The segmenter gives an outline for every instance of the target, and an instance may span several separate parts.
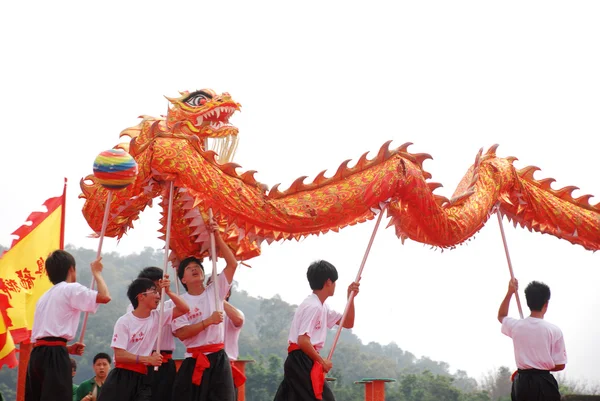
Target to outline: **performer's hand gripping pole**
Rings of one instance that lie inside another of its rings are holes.
[[[165,245],[165,249],[163,269],[163,278],[167,271],[169,259],[170,240],[171,230],[172,210],[173,206],[174,188],[174,182],[170,180],[169,185],[169,189],[168,208],[166,230]],[[161,294],[159,316],[159,328],[157,341],[156,346],[156,353],[160,353],[160,349],[161,345],[163,329],[162,323],[164,315],[165,288],[161,288]],[[155,365],[154,370],[158,372],[159,367]]]
[[[506,256],[510,275],[511,279],[515,279],[514,275],[511,261],[509,253],[508,248],[507,242],[503,226],[502,216],[498,207],[496,213],[498,220],[501,234],[504,246]],[[515,292],[515,297],[519,313],[521,320],[524,317],[521,305],[518,291]]]
[[[374,229],[369,242],[364,256],[355,280],[356,284],[360,282],[361,276],[372,245],[379,226],[382,218],[387,208],[387,204],[386,206],[382,207],[380,212]],[[347,316],[349,309],[355,295],[355,291],[352,291],[349,296],[337,331],[331,348],[328,357],[329,360],[331,360],[336,346],[340,336],[342,328]]]
[[[104,213],[99,242],[96,259],[100,258],[105,234],[108,222],[109,212],[112,199],[112,191],[109,190],[108,193]],[[89,316],[89,312],[85,312],[82,327],[79,339],[79,343],[83,343],[87,322]],[[93,273],[89,289],[93,290],[95,285],[95,279]]]

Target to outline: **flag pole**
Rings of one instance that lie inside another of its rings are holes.
[[[499,208],[496,208],[496,213],[498,220],[501,234],[504,246],[506,256],[510,275],[511,279],[515,279],[514,275],[511,261],[506,238],[503,226],[502,216],[500,212]],[[515,291],[515,297],[520,317],[522,320],[524,317],[518,291]]]
[[[100,259],[103,243],[103,241],[107,227],[110,208],[110,205],[112,201],[112,191],[110,189],[108,193],[103,219],[99,242],[96,259]],[[86,312],[84,316],[81,333],[80,332],[79,342],[83,343],[87,322],[89,316],[89,312]],[[91,283],[89,288],[93,290],[95,285],[95,279],[92,273]]]
[[[62,204],[61,222],[60,235],[60,246],[59,244],[60,249],[64,249],[65,224],[66,206],[66,199],[67,183],[67,179],[65,176],[64,181],[63,195]]]
[[[172,217],[174,185],[174,181],[169,181],[169,195],[168,202],[167,223],[166,228],[165,247],[165,251],[163,269],[163,279],[165,274],[167,274],[167,270],[169,258],[168,257],[169,253],[171,230],[171,223]],[[166,290],[162,287],[161,292],[160,306],[159,317],[159,325],[162,323],[164,314],[164,304]],[[162,339],[162,334],[163,332],[161,324],[158,335],[156,346],[156,352],[160,354],[160,347]],[[154,368],[155,372],[159,370],[159,366],[155,366]]]
[[[364,256],[355,280],[356,284],[360,282],[361,276],[372,245],[380,223],[384,213],[386,211],[387,205],[382,208],[380,212],[375,226],[369,242]],[[349,306],[353,301],[355,294],[354,290],[350,294],[341,319],[331,348],[328,357],[329,360],[331,360],[337,343],[339,339],[345,320],[349,311]]]

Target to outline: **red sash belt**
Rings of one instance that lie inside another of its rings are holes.
[[[517,374],[518,374],[518,370],[517,370],[513,372],[510,379],[511,382],[514,382],[514,380]]]
[[[163,364],[167,362],[172,359],[172,351],[160,351],[161,356],[162,354],[163,360]]]
[[[232,373],[232,375],[235,387],[238,388],[243,385],[246,381],[246,377],[242,371],[236,366],[235,365],[235,361],[231,360],[233,361],[230,361]]]
[[[52,341],[37,339],[35,343],[33,345],[34,348],[41,346],[58,347],[66,347],[67,345],[66,341],[62,341],[58,340]]]
[[[196,363],[192,377],[192,383],[196,385],[200,385],[202,379],[203,371],[210,367],[210,363],[208,359],[203,353],[212,353],[217,352],[225,348],[223,343],[219,343],[217,344],[210,344],[202,346],[187,348],[185,352],[192,354],[192,358],[196,359]]]
[[[310,373],[312,385],[313,390],[317,399],[322,400],[323,389],[325,381],[325,375],[323,367],[319,362],[313,361],[313,366]],[[290,343],[288,349],[288,353],[297,350],[301,350],[297,343]]]
[[[146,375],[147,373],[147,366],[142,363],[132,363],[116,362],[115,365],[116,368],[120,368],[128,370]]]

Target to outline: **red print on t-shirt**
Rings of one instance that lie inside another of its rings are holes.
[[[140,331],[139,333],[134,333],[131,339],[131,342],[135,343],[136,342],[142,341],[144,338],[144,333]]]
[[[118,334],[115,333],[112,340],[113,343],[117,341],[118,337]]]
[[[202,315],[202,312],[197,308],[199,307],[194,307],[194,309],[187,313],[188,320],[193,320],[198,317]]]
[[[319,330],[321,327],[321,322],[322,321],[318,320],[315,326],[315,330]]]

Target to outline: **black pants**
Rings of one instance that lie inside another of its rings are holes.
[[[151,401],[151,385],[148,375],[121,368],[113,368],[110,372],[103,386],[97,401]]]
[[[157,372],[154,370],[154,366],[148,366],[148,378],[151,384],[151,401],[171,401],[173,386],[176,374],[176,369],[174,361],[171,359],[162,364]]]
[[[210,365],[208,369],[204,370],[200,386],[192,384],[192,377],[196,362],[195,358],[186,358],[182,363],[177,373],[173,387],[172,400],[181,401],[236,401],[232,376],[230,362],[224,350],[207,355]]]
[[[296,350],[289,353],[284,364],[284,377],[275,396],[274,401],[318,401],[313,390],[311,378],[311,370],[313,366],[313,361],[305,353],[300,350]],[[335,398],[327,383],[324,384],[322,397],[323,401],[335,401]]]
[[[512,384],[511,397],[512,401],[560,401],[561,398],[557,382],[554,377],[549,371],[545,371],[534,369],[519,370]]]
[[[51,341],[64,341],[66,347],[58,346],[44,346],[34,347],[31,353],[27,369],[25,393],[25,401],[72,401],[72,378],[70,358],[66,346],[66,340],[57,338],[44,338],[44,340]]]

